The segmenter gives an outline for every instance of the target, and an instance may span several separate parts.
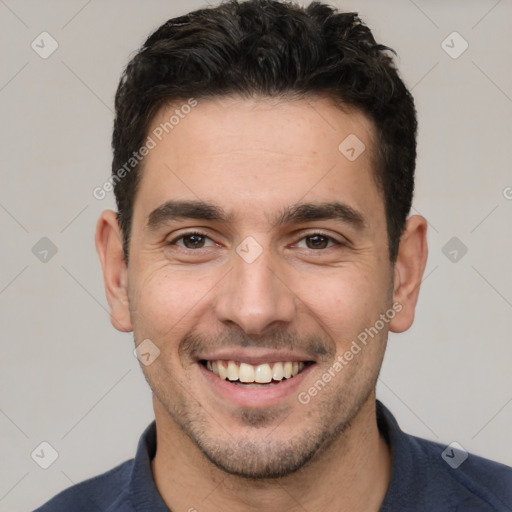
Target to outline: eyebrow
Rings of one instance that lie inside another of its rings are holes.
[[[362,214],[347,204],[335,201],[324,203],[298,203],[285,208],[270,220],[273,227],[297,223],[304,223],[316,220],[335,220],[343,222],[359,230],[366,228],[367,224]],[[149,214],[146,226],[151,232],[168,223],[176,220],[193,219],[226,223],[233,221],[233,214],[228,215],[219,205],[198,200],[188,200],[184,201],[170,200],[157,207]]]
[[[368,226],[362,213],[348,205],[340,202],[335,201],[324,203],[301,203],[285,208],[275,220],[273,224],[277,226],[289,224],[309,222],[315,220],[337,220],[352,226],[358,230],[362,230]]]
[[[214,204],[201,201],[180,201],[170,200],[157,207],[149,214],[146,226],[149,230],[156,230],[161,226],[171,221],[189,218],[192,219],[224,222],[228,222],[231,216],[227,215],[222,208]]]

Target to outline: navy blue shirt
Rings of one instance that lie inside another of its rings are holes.
[[[445,512],[512,512],[512,468],[453,448],[406,434],[401,430],[392,414],[381,402],[376,401],[378,428],[388,443],[392,456],[392,472],[390,484],[380,512]],[[157,490],[152,476],[151,461],[156,452],[156,425],[153,421],[141,436],[135,458],[125,462],[105,473],[68,488],[34,512],[170,512]]]

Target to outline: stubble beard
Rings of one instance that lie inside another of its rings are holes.
[[[230,433],[227,428],[209,414],[201,404],[200,400],[174,378],[171,371],[163,366],[158,369],[143,368],[147,382],[170,419],[215,467],[226,473],[247,479],[259,480],[282,478],[296,473],[314,460],[319,460],[336,441],[342,443],[354,419],[363,406],[374,394],[380,366],[374,371],[356,366],[325,388],[307,405],[302,404],[277,406],[267,409],[239,408],[229,423],[238,425],[249,434]],[[216,343],[222,344],[222,340],[207,340],[201,337],[187,336],[180,345],[180,357],[182,368],[191,363],[195,350]],[[335,354],[325,341],[314,337],[297,344],[323,360],[327,367],[331,367]],[[298,338],[283,332],[274,338],[266,339],[266,346],[273,348],[292,347]],[[241,337],[231,336],[229,340],[236,340],[238,346],[250,346],[254,341]],[[291,422],[295,431],[294,435],[286,435],[285,426]],[[152,366],[158,365],[162,362],[157,359]]]
[[[320,403],[315,411],[308,412],[307,407],[301,407],[293,413],[298,415],[295,424],[304,424],[309,418],[311,426],[291,437],[284,437],[280,424],[286,422],[291,414],[280,408],[274,408],[267,410],[241,409],[237,412],[236,423],[254,428],[254,435],[237,438],[222,427],[208,415],[195,399],[187,401],[185,397],[180,407],[176,408],[173,398],[163,393],[147,379],[156,397],[160,402],[171,419],[213,465],[223,472],[246,479],[258,480],[282,478],[293,474],[306,467],[311,461],[319,459],[331,446],[349,431],[352,421],[375,389],[375,385],[365,387],[365,391],[355,402],[353,397],[340,393],[333,404],[329,399]],[[280,429],[279,440],[272,435]],[[221,436],[214,434],[221,429]],[[268,430],[266,435],[257,435]],[[316,417],[315,421],[311,421],[311,416]]]

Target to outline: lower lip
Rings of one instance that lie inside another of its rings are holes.
[[[222,379],[206,368],[201,363],[197,363],[200,371],[215,392],[225,400],[234,405],[240,407],[269,407],[280,403],[291,396],[298,396],[298,389],[306,378],[308,374],[312,371],[315,364],[308,364],[303,371],[294,377],[284,380],[279,383],[272,386],[257,388],[248,388],[234,384],[227,380]]]

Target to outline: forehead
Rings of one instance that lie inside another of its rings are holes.
[[[363,114],[351,109],[341,110],[326,98],[310,97],[298,100],[219,98],[197,101],[197,106],[180,109],[180,104],[162,108],[154,118],[148,131],[155,144],[143,162],[141,179],[134,211],[134,221],[137,214],[147,216],[151,210],[170,199],[201,200],[223,205],[226,211],[252,208],[253,217],[282,206],[304,201],[343,201],[357,209],[362,209],[382,200],[373,179],[374,159],[373,126]]]

